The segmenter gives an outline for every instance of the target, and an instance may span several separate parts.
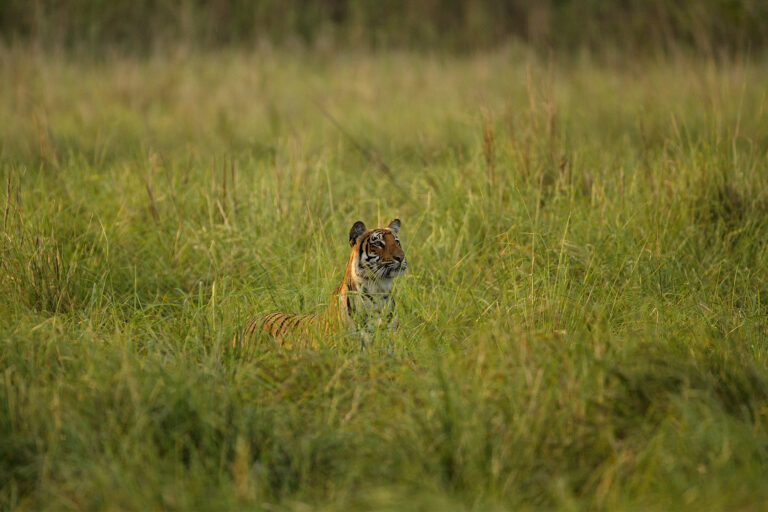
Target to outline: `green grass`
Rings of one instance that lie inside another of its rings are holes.
[[[292,54],[267,48],[251,52],[171,53],[140,59],[79,60],[21,49],[0,51],[0,236],[0,508],[14,510],[392,510],[625,509],[757,510],[768,501],[768,204],[767,62],[670,59],[600,66],[588,60],[543,62],[517,48],[463,58],[390,53]],[[331,340],[325,349],[287,353],[267,347],[235,352],[229,341],[250,314],[277,310],[318,311],[343,274],[352,222],[381,225],[398,216],[410,272],[396,284],[401,330],[380,334],[373,349],[361,352],[351,340]]]

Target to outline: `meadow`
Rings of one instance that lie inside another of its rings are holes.
[[[188,51],[178,47],[139,58],[119,54],[79,58],[18,45],[0,49],[0,506],[4,510],[266,510],[760,510],[768,500],[768,170],[767,61],[678,56],[634,59],[542,56],[515,45],[463,56],[396,51],[291,51],[265,45],[250,50]],[[347,233],[355,220],[382,226],[398,216],[410,271],[396,283],[400,330],[380,333],[367,351],[345,336],[326,336],[321,347],[284,351],[267,344],[234,350],[231,339],[250,314],[273,311],[319,312],[343,274],[348,254]]]

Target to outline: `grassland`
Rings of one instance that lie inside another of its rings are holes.
[[[433,57],[403,53],[290,52],[268,49],[211,53],[169,52],[146,58],[75,59],[21,48],[0,50],[0,215],[0,508],[11,510],[389,510],[625,509],[759,510],[768,502],[768,146],[767,62],[676,58],[640,62],[546,61],[515,48],[467,57]],[[271,310],[316,312],[341,277],[347,254],[346,234],[355,220],[381,224],[399,218],[410,271],[396,286],[401,330],[382,334],[367,352],[344,338],[327,339],[325,348],[288,353],[265,346],[235,352],[229,342],[247,315]]]

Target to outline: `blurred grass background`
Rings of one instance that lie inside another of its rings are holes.
[[[539,50],[560,50],[612,54],[694,51],[709,54],[763,51],[768,43],[768,5],[760,0],[539,0],[433,0],[380,2],[373,0],[264,0],[256,2],[245,0],[4,0],[0,5],[0,33],[6,41],[31,41],[45,48],[72,48],[103,51],[104,47],[142,53],[162,46],[184,44],[197,49],[236,45],[250,47],[257,43],[294,44],[313,46],[426,49],[432,51],[466,52],[491,48],[514,41]]]
[[[15,2],[0,3],[0,216],[0,508],[11,510],[638,510],[761,510],[768,499],[768,310],[768,137],[763,3],[756,2],[558,2],[534,4],[451,3],[229,3]],[[265,346],[234,352],[229,342],[246,317],[259,311],[318,311],[341,276],[348,255],[347,232],[355,220],[382,225],[399,216],[410,270],[396,286],[401,330],[381,335],[366,353],[344,337],[329,337],[323,349],[288,353]]]

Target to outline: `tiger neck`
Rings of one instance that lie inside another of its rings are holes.
[[[353,253],[349,260],[346,271],[344,274],[344,278],[338,288],[337,293],[364,293],[378,295],[388,295],[392,289],[392,279],[368,279],[362,272],[357,263],[357,259]]]

